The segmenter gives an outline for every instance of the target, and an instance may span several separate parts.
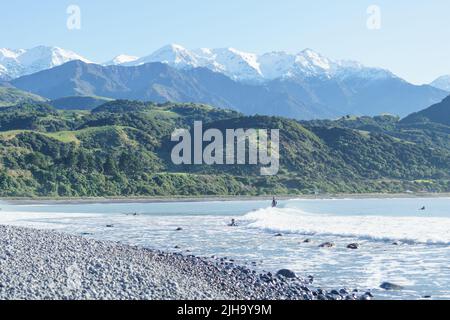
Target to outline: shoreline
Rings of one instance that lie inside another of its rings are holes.
[[[52,231],[0,225],[0,270],[0,299],[51,300],[95,300],[99,299],[120,300],[294,300],[370,300],[372,296],[369,292],[348,291],[344,289],[327,291],[313,286],[312,279],[301,279],[287,269],[281,274],[259,273],[244,266],[236,265],[233,260],[213,256],[208,258],[160,251],[113,242],[96,240]]]
[[[12,197],[0,198],[1,201],[14,205],[26,204],[30,205],[35,204],[84,204],[107,203],[162,203],[185,202],[201,202],[234,201],[271,201],[273,196],[200,196],[196,197],[188,196],[165,196],[161,197],[104,197],[70,198],[56,198],[52,197],[28,198]],[[321,200],[344,199],[387,199],[400,198],[404,199],[423,198],[450,198],[450,193],[398,193],[394,194],[378,193],[368,193],[366,194],[334,194],[312,195],[287,195],[275,196],[279,200]]]

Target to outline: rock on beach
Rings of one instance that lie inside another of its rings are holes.
[[[290,300],[343,299],[344,294],[332,295],[325,290],[311,287],[311,279],[303,279],[295,276],[294,272],[283,271],[281,277],[268,272],[259,273],[245,266],[241,266],[217,257],[204,258],[176,253],[171,253],[134,246],[130,246],[114,242],[98,241],[84,237],[55,232],[0,225],[0,299],[39,300],[86,300],[97,299],[120,300],[196,300],[200,299],[229,300],[269,300],[286,299]]]

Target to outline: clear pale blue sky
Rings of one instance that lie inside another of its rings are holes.
[[[246,51],[259,53],[276,50],[296,52],[308,47],[318,51],[328,57],[358,60],[368,65],[384,67],[414,83],[430,82],[439,75],[450,74],[450,1],[446,0],[368,0],[349,0],[341,1],[319,0],[280,0],[276,1],[252,0],[116,0],[57,0],[16,0],[12,1],[2,0],[0,4],[0,47],[27,48],[42,44],[58,46],[72,50],[94,61],[103,62],[121,53],[143,56],[168,43],[178,43],[188,48],[207,47],[233,47]],[[66,27],[66,9],[69,4],[76,4],[81,8],[82,29],[70,32]],[[368,5],[377,4],[382,12],[381,30],[373,31],[367,29],[366,25]]]

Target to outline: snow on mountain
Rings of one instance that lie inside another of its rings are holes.
[[[18,60],[19,56],[24,53],[25,50],[13,50],[5,48],[0,48],[0,68],[2,71],[3,77],[11,77],[22,72],[23,72],[23,68]]]
[[[122,54],[115,57],[111,60],[102,64],[105,66],[114,65],[122,65],[124,64],[133,62],[139,59],[139,58],[140,57],[128,55]]]
[[[323,77],[330,78],[334,77],[345,78],[357,76],[357,77],[378,79],[385,77],[395,77],[387,70],[366,67],[356,62],[350,61],[336,61],[329,59],[310,49],[306,49],[296,54],[292,54],[284,52],[272,52],[259,55],[245,52],[232,48],[211,49],[205,48],[190,50],[175,44],[164,47],[145,57],[122,64],[128,66],[139,65],[152,62],[162,62],[179,69],[187,69],[201,67],[206,67],[213,71],[222,73],[234,80],[249,82],[261,82],[281,78],[298,77],[302,78],[311,77]]]
[[[123,64],[123,65],[128,66],[133,66],[145,64],[147,63],[158,62],[164,63],[176,68],[194,68],[199,66],[199,62],[197,60],[196,55],[192,52],[179,45],[175,44],[171,44],[163,47],[148,56],[143,57],[132,62]]]
[[[430,85],[436,88],[444,90],[450,92],[450,75],[446,75],[442,76],[433,81]]]
[[[223,73],[234,80],[245,80],[249,81],[256,80],[263,80],[263,77],[258,60],[258,56],[255,54],[243,52],[233,48],[229,48],[211,49],[203,48],[193,51],[197,56],[197,61],[199,61],[199,66],[208,68],[214,71]]]
[[[163,47],[148,56],[138,59],[134,61],[122,64],[125,66],[132,66],[141,65],[146,63],[159,62],[167,64],[178,69],[188,69],[201,67],[205,67],[224,74],[235,80],[250,80],[262,78],[257,55],[243,52],[232,48],[220,49],[205,49],[189,50],[177,44],[172,44]]]
[[[4,66],[0,65],[0,80],[5,80],[9,78],[8,73],[7,75],[7,70]]]
[[[178,69],[188,69],[203,67],[223,74],[236,81],[251,82],[262,82],[280,78],[306,78],[313,77],[345,79],[355,77],[365,79],[377,79],[395,76],[387,70],[366,67],[357,62],[332,60],[310,49],[306,49],[296,54],[281,52],[271,52],[260,55],[245,52],[232,48],[225,48],[213,49],[205,48],[190,50],[176,44],[170,44],[159,49],[150,55],[140,58],[122,54],[103,64],[108,65],[136,66],[148,63],[157,62],[164,63]],[[15,78],[57,66],[73,60],[79,60],[90,63],[87,59],[71,51],[55,47],[40,46],[27,50],[0,49],[0,78]]]
[[[34,48],[25,50],[26,49],[13,50],[4,48],[0,49],[0,60],[1,70],[6,70],[5,72],[9,77],[14,78],[52,68],[73,60],[80,60],[87,63],[90,63],[90,61],[71,51],[56,47],[39,46]]]
[[[380,80],[390,78],[395,78],[404,81],[406,80],[401,79],[394,74],[390,71],[385,69],[373,67],[369,67],[365,66],[358,62],[349,60],[338,60],[334,63],[331,75],[341,80],[352,78],[358,78],[366,80]]]
[[[384,69],[367,67],[358,62],[347,60],[332,60],[310,49],[306,49],[296,54],[290,54],[283,52],[275,52],[263,54],[259,59],[264,78],[269,79],[298,77],[302,78],[313,77],[347,79],[347,78],[356,77],[373,80],[378,79],[396,77],[389,71]]]
[[[333,66],[333,62],[327,58],[314,51],[310,49],[306,49],[296,55],[293,70],[297,71],[297,73],[304,74],[308,76],[327,75],[331,70]]]
[[[283,76],[288,75],[294,65],[296,60],[295,55],[289,54],[285,52],[272,52],[263,54],[259,57],[260,67],[261,71],[265,78],[272,79],[278,78]]]

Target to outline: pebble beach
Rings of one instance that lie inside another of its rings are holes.
[[[371,294],[342,288],[328,292],[314,287],[312,278],[302,279],[288,270],[281,271],[277,274],[259,273],[247,267],[237,265],[223,257],[199,257],[159,251],[112,242],[92,240],[82,236],[76,236],[50,231],[8,226],[0,226],[0,299],[5,300],[19,299],[36,300],[82,300],[97,299],[120,300],[175,300],[179,299],[200,300],[275,300],[279,299],[296,300],[342,300],[371,299]]]

